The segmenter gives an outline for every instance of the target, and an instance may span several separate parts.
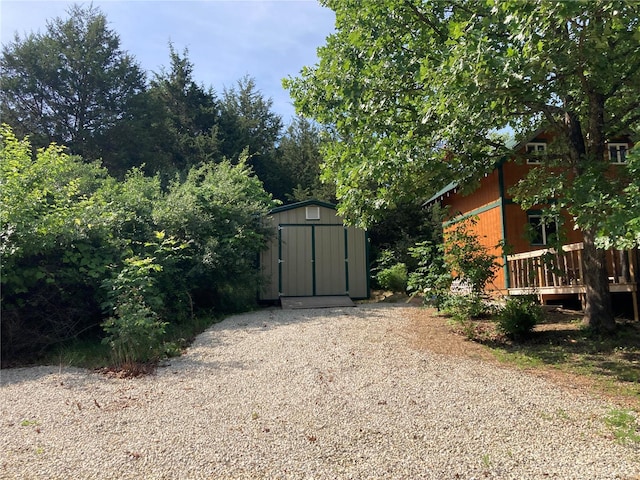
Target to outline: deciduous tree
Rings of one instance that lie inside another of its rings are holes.
[[[66,145],[71,153],[81,155],[86,161],[101,158],[109,166],[111,154],[127,145],[110,143],[108,133],[124,121],[133,107],[132,101],[145,89],[144,73],[131,55],[121,49],[119,36],[108,27],[105,15],[96,7],[75,5],[70,8],[68,19],[56,18],[48,23],[45,33],[32,33],[23,38],[16,34],[13,42],[3,46],[0,64],[3,76],[0,91],[2,121],[11,125],[18,136],[30,135],[35,146],[42,147],[52,142]]]
[[[327,0],[325,4],[336,12],[336,31],[319,50],[319,64],[303,69],[299,77],[285,80],[299,111],[331,126],[336,139],[325,150],[326,170],[335,180],[342,213],[367,222],[398,199],[419,196],[425,197],[452,180],[468,186],[493,167],[497,160],[509,154],[496,132],[510,128],[520,138],[541,126],[555,135],[554,155],[548,166],[556,174],[537,177],[538,190],[529,189],[520,199],[524,204],[549,193],[559,207],[565,208],[584,232],[586,299],[585,321],[594,328],[605,331],[614,328],[602,251],[595,248],[596,238],[603,231],[613,186],[602,174],[608,164],[605,146],[608,139],[637,129],[640,118],[638,103],[640,80],[640,7],[637,2],[609,1],[580,2],[495,0],[462,1],[398,0],[377,1]]]

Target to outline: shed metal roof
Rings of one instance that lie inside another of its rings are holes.
[[[268,213],[272,214],[282,212],[299,208],[313,205],[314,206],[320,206],[328,208],[335,210],[337,206],[331,203],[318,200],[311,199],[307,200],[277,207],[273,209]]]

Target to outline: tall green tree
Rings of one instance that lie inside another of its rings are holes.
[[[266,98],[256,87],[255,80],[248,76],[239,80],[235,86],[224,89],[221,102],[220,135],[222,142],[221,149],[224,156],[229,159],[237,159],[246,149],[249,156],[248,163],[265,185],[265,189],[276,196],[281,197],[280,176],[274,161],[275,150],[282,131],[282,118],[272,110],[273,102],[270,98]]]
[[[73,5],[68,12],[68,18],[56,18],[48,22],[45,33],[32,33],[22,38],[16,33],[13,42],[3,46],[0,67],[3,71],[0,92],[0,112],[4,122],[12,126],[18,136],[29,135],[35,146],[41,147],[53,142],[66,145],[71,153],[80,155],[88,161],[102,157],[109,166],[111,153],[124,147],[109,141],[108,132],[121,124],[133,107],[133,101],[145,89],[145,75],[131,55],[121,49],[119,36],[108,27],[105,15],[97,7]]]
[[[281,181],[286,196],[280,200],[302,201],[311,198],[331,202],[335,202],[335,189],[331,183],[321,183],[321,166],[323,159],[321,152],[322,137],[319,126],[300,116],[296,116],[287,128],[278,145],[275,158],[281,177]]]
[[[452,1],[408,0],[366,1],[328,0],[324,3],[336,12],[336,31],[319,50],[318,65],[304,68],[299,77],[285,80],[299,111],[333,128],[335,139],[325,150],[326,173],[335,179],[342,212],[368,221],[400,198],[428,195],[451,180],[470,186],[498,160],[509,154],[495,133],[508,127],[522,137],[541,125],[557,138],[548,162],[517,196],[524,205],[553,197],[556,207],[566,209],[583,231],[586,296],[585,321],[595,329],[606,331],[614,328],[603,251],[596,249],[596,237],[604,232],[613,190],[619,186],[601,173],[609,166],[605,147],[607,140],[639,128],[640,114],[638,103],[640,80],[640,5],[636,2],[612,1],[579,2],[495,0]]]
[[[149,94],[155,107],[159,110],[155,121],[156,127],[163,134],[156,147],[157,155],[166,156],[164,170],[174,170],[186,172],[190,167],[215,160],[220,156],[218,135],[219,103],[214,91],[196,83],[193,78],[193,64],[188,57],[188,50],[184,50],[182,54],[176,52],[172,44],[169,44],[170,62],[169,70],[162,69],[150,82]]]

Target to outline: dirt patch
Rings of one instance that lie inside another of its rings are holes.
[[[485,346],[469,340],[462,335],[456,333],[445,317],[437,315],[436,310],[425,308],[419,308],[410,312],[409,336],[413,348],[420,350],[428,350],[438,354],[469,357],[490,361],[496,360]]]
[[[536,326],[533,339],[523,344],[517,344],[502,340],[490,340],[493,323],[489,320],[480,320],[474,323],[485,339],[479,341],[470,340],[450,323],[448,318],[440,315],[433,308],[416,308],[409,312],[410,323],[402,334],[416,350],[426,350],[439,354],[471,358],[514,369],[523,370],[532,375],[546,379],[564,388],[598,395],[622,406],[640,411],[640,396],[629,392],[629,386],[633,387],[634,382],[623,378],[621,371],[632,369],[637,363],[631,355],[639,354],[628,349],[603,346],[599,340],[586,338],[580,327],[580,312],[558,310],[547,313],[545,323]],[[503,360],[513,353],[535,359],[535,366],[524,366],[516,361]],[[620,328],[640,331],[640,326],[636,324],[622,324]],[[598,364],[607,365],[606,372]],[[627,356],[622,359],[620,351]],[[587,364],[582,372],[581,367]],[[624,388],[627,392],[621,393]]]

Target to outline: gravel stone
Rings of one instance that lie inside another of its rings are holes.
[[[118,379],[82,369],[54,366],[2,370],[0,394],[0,478],[7,479],[327,479],[640,479],[640,453],[637,447],[616,443],[602,419],[614,406],[604,400],[513,369],[501,368],[476,359],[453,357],[413,348],[406,334],[410,307],[387,305],[363,305],[356,308],[303,310],[266,310],[230,317],[199,336],[185,354],[160,368],[156,375],[134,379]]]

